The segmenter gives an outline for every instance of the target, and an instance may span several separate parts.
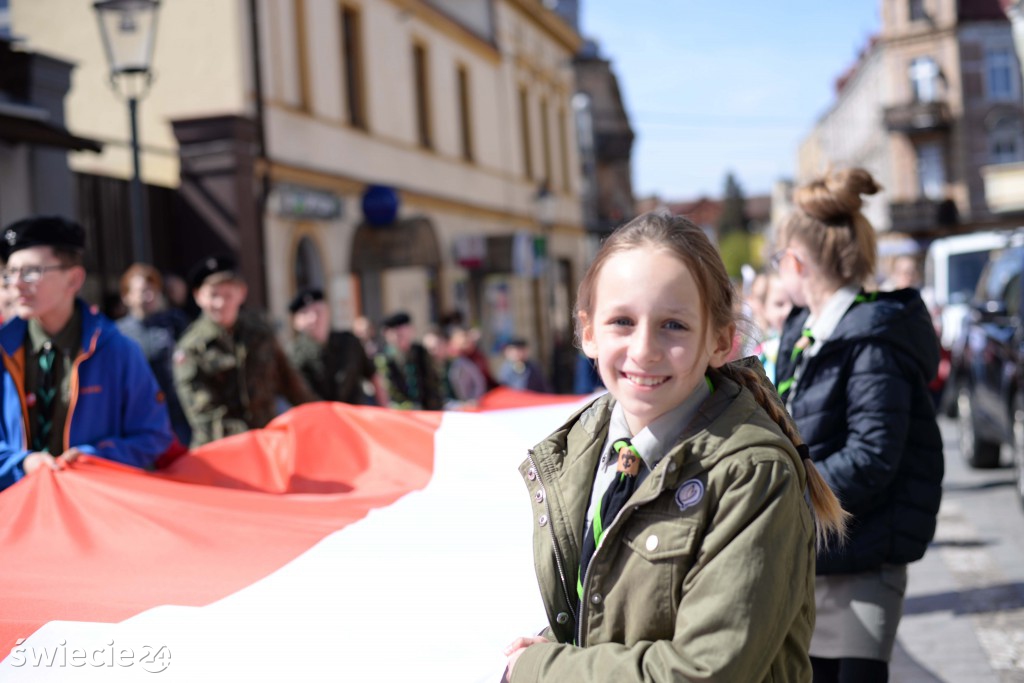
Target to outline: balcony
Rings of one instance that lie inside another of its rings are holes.
[[[899,132],[910,135],[934,131],[948,130],[952,122],[952,117],[948,103],[941,101],[913,102],[906,104],[889,107],[884,110],[884,121],[887,129],[891,132]]]
[[[955,203],[951,200],[938,201],[929,199],[920,199],[910,202],[892,202],[890,205],[891,231],[911,234],[918,233],[928,233],[947,228],[958,223],[958,213]]]

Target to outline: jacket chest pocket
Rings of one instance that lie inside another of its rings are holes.
[[[197,366],[204,375],[215,377],[235,371],[238,365],[236,356],[223,350],[209,347],[199,354],[197,358]]]
[[[624,587],[631,595],[622,596],[629,602],[642,599],[650,612],[644,616],[648,623],[643,626],[643,639],[671,638],[674,633],[678,607],[682,598],[684,580],[697,561],[702,533],[700,522],[696,516],[686,516],[636,512],[623,532],[620,562],[616,563],[619,571],[615,583]]]

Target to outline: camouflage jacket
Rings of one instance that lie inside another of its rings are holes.
[[[291,361],[321,400],[338,401],[355,404],[367,402],[363,387],[363,379],[372,379],[376,372],[374,362],[368,357],[360,340],[350,331],[332,331],[323,345],[304,333],[297,334],[292,344],[290,355]]]
[[[429,354],[422,345],[415,342],[404,356],[394,348],[389,346],[375,358],[376,367],[382,378],[388,398],[390,407],[404,409],[440,410],[442,406],[442,398],[440,382]]]
[[[317,399],[306,383],[291,365],[268,323],[255,315],[241,312],[232,335],[205,316],[200,316],[183,334],[176,347],[173,372],[178,395],[193,430],[192,447],[226,436],[265,426],[278,412],[278,397],[284,397],[292,406]]]

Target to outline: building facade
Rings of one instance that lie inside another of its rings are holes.
[[[1024,160],[996,162],[981,169],[984,180],[986,201],[991,211],[1005,216],[1019,226],[1024,226]],[[1012,25],[1016,51],[1019,63],[1024,64],[1024,0],[1002,0],[1003,7]]]
[[[596,41],[587,41],[574,61],[578,91],[576,98],[578,112],[585,122],[579,126],[590,134],[589,139],[580,141],[584,160],[583,175],[587,191],[584,196],[585,221],[588,229],[598,234],[607,234],[636,215],[636,208],[632,185],[632,149],[635,136],[611,62],[601,56]]]
[[[1005,218],[991,210],[986,201],[982,168],[990,164],[1024,160],[1024,110],[1022,106],[1020,65],[1014,50],[1012,28],[998,0],[881,0],[882,27],[849,71],[838,79],[836,101],[805,138],[798,153],[798,184],[832,166],[864,166],[879,179],[885,191],[869,199],[865,213],[880,232],[880,251],[883,257],[903,252],[921,253],[928,241],[942,235],[1007,226]]]
[[[173,236],[153,235],[155,262],[173,253],[177,270],[211,251],[235,251],[250,282],[252,302],[284,321],[288,300],[303,286],[323,286],[341,326],[362,314],[376,320],[398,309],[410,311],[420,331],[452,310],[482,327],[485,342],[493,349],[509,336],[531,337],[546,360],[570,334],[571,295],[587,254],[579,196],[581,185],[572,98],[574,91],[572,60],[581,43],[578,33],[539,0],[178,0],[161,4],[154,60],[155,78],[139,109],[143,176],[147,184],[175,190]],[[124,178],[131,172],[125,108],[106,85],[106,64],[91,7],[76,0],[12,0],[10,27],[29,44],[79,65],[67,102],[68,122],[78,132],[104,142],[103,154],[70,155],[71,168],[89,178]]]

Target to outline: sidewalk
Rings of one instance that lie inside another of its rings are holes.
[[[1024,587],[1003,571],[990,550],[994,529],[987,529],[983,535],[968,518],[965,505],[977,505],[978,487],[961,478],[973,479],[975,473],[964,472],[960,463],[950,459],[960,457],[951,447],[952,425],[946,422],[943,426],[947,465],[946,487],[935,539],[922,560],[910,565],[907,597],[891,668],[890,682],[898,683],[1024,683]],[[1008,515],[1020,515],[1015,507],[1004,511]]]
[[[964,612],[961,603],[964,587],[947,567],[944,559],[946,546],[955,549],[957,541],[951,538],[946,527],[951,522],[947,503],[941,513],[938,534],[924,559],[911,565],[904,616],[899,627],[897,645],[893,657],[890,680],[895,683],[1002,683],[1015,680],[1024,681],[1024,672],[1017,678],[1001,678],[993,669],[987,652],[981,645],[973,616]]]

